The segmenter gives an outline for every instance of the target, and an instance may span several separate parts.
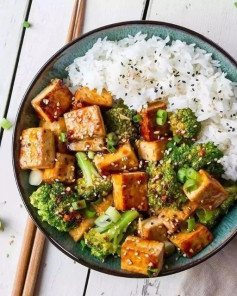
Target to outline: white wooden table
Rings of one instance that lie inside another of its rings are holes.
[[[49,57],[65,43],[74,0],[0,0],[0,75],[1,79],[0,94],[0,118],[6,115],[10,121],[14,122],[18,107],[26,89],[36,72]],[[75,263],[54,247],[51,243],[47,242],[45,249],[35,295],[60,295],[83,295],[92,296],[103,295],[112,296],[159,295],[163,296],[194,295],[199,296],[210,295],[207,291],[211,283],[205,279],[205,271],[214,272],[216,278],[222,278],[221,269],[217,267],[216,261],[224,265],[230,260],[237,262],[237,254],[233,252],[233,244],[237,245],[237,238],[221,252],[206,262],[192,269],[173,276],[158,279],[142,280],[118,278],[89,270],[85,267]],[[234,0],[145,0],[87,0],[85,20],[83,32],[87,32],[97,27],[121,21],[142,19],[145,3],[149,4],[146,19],[163,21],[178,24],[187,27],[205,35],[220,45],[237,60],[236,34],[237,30],[237,9],[234,5]],[[4,221],[5,231],[0,233],[0,295],[10,295],[16,267],[18,260],[27,213],[21,202],[13,175],[11,151],[12,137],[12,130],[4,131],[2,137],[0,155],[0,218]],[[188,277],[197,279],[197,287],[188,287]],[[28,29],[23,29],[22,24],[26,18],[33,26]],[[224,292],[217,289],[215,295],[229,296]],[[236,269],[230,267],[229,274],[236,273]],[[229,282],[229,286],[233,285],[233,292],[235,283]]]

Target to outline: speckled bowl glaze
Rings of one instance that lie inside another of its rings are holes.
[[[36,224],[43,232],[50,241],[59,249],[74,260],[88,267],[102,272],[119,276],[134,278],[145,277],[141,275],[129,273],[120,269],[120,258],[109,258],[103,263],[92,256],[86,247],[83,251],[79,243],[74,243],[68,234],[60,232],[50,226],[46,223],[42,222],[36,211],[29,202],[29,196],[35,189],[35,187],[30,186],[28,182],[29,171],[22,171],[19,166],[18,159],[20,144],[19,138],[23,129],[31,127],[37,126],[38,120],[31,106],[31,100],[49,83],[52,78],[65,78],[67,74],[65,68],[72,63],[74,59],[85,54],[87,50],[91,48],[98,38],[103,38],[107,36],[109,40],[118,40],[128,36],[128,34],[133,35],[139,32],[146,33],[148,38],[156,35],[165,38],[168,34],[172,40],[178,39],[186,42],[189,44],[194,43],[201,48],[213,54],[213,57],[221,62],[222,70],[228,74],[228,78],[237,82],[237,63],[222,49],[211,41],[199,34],[185,28],[170,24],[158,22],[146,21],[135,21],[115,24],[100,28],[90,32],[75,40],[62,48],[53,56],[48,61],[40,70],[33,80],[25,94],[18,112],[15,128],[13,142],[13,165],[17,184],[24,203],[30,215]],[[168,270],[164,270],[159,274],[163,276],[183,271],[204,261],[216,253],[228,243],[237,234],[237,205],[222,219],[220,224],[212,231],[215,238],[213,242],[201,252],[191,259],[182,257],[175,261],[177,256],[174,255],[167,260]]]

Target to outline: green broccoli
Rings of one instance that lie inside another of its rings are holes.
[[[76,152],[76,157],[78,164],[78,165],[82,171],[83,175],[83,178],[79,178],[77,182],[77,189],[79,196],[81,196],[87,200],[92,201],[93,201],[99,198],[107,196],[112,190],[112,182],[107,178],[102,178],[91,161],[88,158],[84,152],[78,152],[77,154]]]
[[[201,208],[199,208],[196,212],[197,218],[198,216],[198,221],[206,226],[211,229],[215,226],[222,216],[224,216],[230,209],[233,206],[237,199],[237,185],[233,185],[231,186],[225,187],[226,191],[228,192],[228,196],[227,198],[219,207],[212,211]]]
[[[156,212],[163,207],[168,205],[176,208],[180,208],[184,203],[187,199],[182,189],[182,184],[178,182],[177,175],[172,164],[168,161],[159,164],[153,163],[149,163],[147,170],[149,176],[148,187],[148,198],[149,204],[151,208],[155,212]]]
[[[133,110],[129,109],[129,107],[124,104],[123,100],[120,99],[115,101],[113,106],[110,110],[106,111],[104,117],[106,125],[108,129],[108,132],[113,132],[116,134],[120,141],[123,140],[128,140],[128,139],[133,142],[137,139],[139,135],[139,131],[138,124],[135,124],[132,120],[135,114],[137,113]]]
[[[194,139],[199,133],[201,129],[201,123],[197,121],[197,118],[194,113],[190,108],[186,108],[188,109],[179,109],[177,112],[169,114],[169,118],[171,130],[172,131],[174,136],[176,135],[180,136],[185,139]]]
[[[89,232],[84,234],[85,242],[87,246],[91,249],[91,253],[100,260],[104,260],[107,256],[116,254],[120,248],[120,244],[126,234],[126,231],[129,225],[139,216],[138,212],[134,210],[130,210],[121,214],[121,217],[116,223],[112,224],[110,228],[101,232],[96,228],[92,228]]]
[[[62,183],[53,183],[52,185],[48,184],[45,184],[39,187],[30,197],[30,201],[32,205],[38,209],[38,213],[42,218],[43,221],[45,221],[52,226],[57,228],[60,231],[68,231],[73,228],[77,226],[80,219],[79,213],[72,208],[72,203],[78,200],[78,195],[66,189]]]
[[[203,143],[195,145],[188,145],[184,143],[179,146],[174,146],[171,150],[166,150],[164,160],[170,160],[173,165],[178,169],[184,167],[191,167],[197,171],[201,169],[205,170],[215,177],[219,177],[224,173],[223,167],[221,163],[219,163],[219,159],[223,157],[223,153],[215,146],[213,142],[206,142],[208,143]]]

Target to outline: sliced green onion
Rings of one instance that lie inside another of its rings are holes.
[[[197,181],[190,179],[188,179],[184,184],[184,189],[188,192],[190,192],[196,190],[198,188],[198,184]]]
[[[153,277],[158,275],[160,270],[157,268],[151,269],[153,268],[148,268],[147,270],[147,274],[149,277]]]
[[[196,226],[196,222],[194,218],[195,217],[191,217],[186,220],[187,224],[187,232],[190,232],[194,230]]]
[[[87,204],[86,206],[86,201],[84,200],[80,200],[76,202],[74,202],[73,201],[72,206],[74,210],[78,210],[86,208]]]
[[[29,184],[33,186],[38,186],[42,183],[43,177],[43,172],[40,170],[32,170],[29,175]]]
[[[117,136],[114,132],[110,132],[112,133],[107,134],[107,142],[109,145],[109,142],[113,142],[112,146],[113,144],[113,146],[117,144],[118,144],[119,140]]]
[[[67,140],[66,136],[66,132],[64,131],[62,132],[61,132],[59,136],[59,140],[62,142],[66,142]]]
[[[31,25],[28,21],[24,21],[23,23],[23,27],[26,28],[32,27],[31,26]]]
[[[164,125],[166,123],[168,115],[167,111],[162,109],[160,109],[157,111],[156,118],[156,123],[159,125]]]
[[[92,218],[94,218],[96,214],[96,212],[93,208],[89,207],[90,208],[85,208],[84,211],[84,216],[89,219]]]
[[[83,251],[86,245],[85,240],[82,239],[80,242],[82,249]]]
[[[198,172],[197,172],[192,168],[188,168],[186,171],[186,175],[187,179],[191,179],[197,181],[198,183],[199,179],[199,175]]]
[[[4,229],[3,223],[0,219],[0,230],[3,231]]]
[[[187,179],[186,174],[187,169],[185,168],[180,168],[177,173],[178,180],[182,183],[185,183],[186,179]]]
[[[95,225],[99,227],[103,227],[102,228],[106,227],[112,223],[112,222],[109,217],[109,216],[105,214],[100,216],[95,220]]]
[[[111,140],[108,140],[107,143],[108,146],[111,147],[115,146],[115,142]]]
[[[180,143],[180,142],[182,139],[182,137],[178,135],[174,135],[173,140],[175,141],[173,142],[179,143]]]
[[[237,2],[236,2],[234,4],[237,8]]]
[[[14,125],[8,120],[4,118],[3,118],[0,123],[0,125],[3,129],[8,130]]]
[[[206,223],[210,221],[212,219],[213,215],[214,212],[212,211],[207,210],[203,208],[200,208],[196,210],[196,214],[198,217],[200,222],[202,223]]]
[[[176,248],[175,249],[174,243],[173,245],[170,241],[166,241],[164,242],[165,248],[165,252],[166,256],[170,256],[174,253]]]
[[[117,211],[115,207],[110,206],[105,212],[106,216],[107,214],[108,216],[112,222],[116,223],[120,218],[121,216],[119,212]]]
[[[166,146],[168,149],[173,149],[175,146],[173,141],[169,141]]]
[[[113,153],[117,152],[116,151],[115,147],[113,146],[111,146],[107,145],[107,148],[108,152]]]
[[[94,159],[95,153],[93,151],[89,151],[88,154],[88,158],[90,159]]]
[[[139,114],[135,114],[137,115],[134,115],[132,119],[134,123],[138,123],[142,120],[142,116]]]

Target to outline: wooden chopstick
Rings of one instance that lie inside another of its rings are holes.
[[[43,251],[45,239],[45,237],[38,228],[37,231],[35,225],[30,217],[28,217],[23,239],[22,247],[20,255],[16,273],[12,292],[12,296],[33,296],[39,268]],[[79,0],[75,0],[67,37],[66,41],[67,43],[80,36],[83,26],[84,15],[86,4],[86,0],[81,0],[80,3],[79,10],[78,8]]]

